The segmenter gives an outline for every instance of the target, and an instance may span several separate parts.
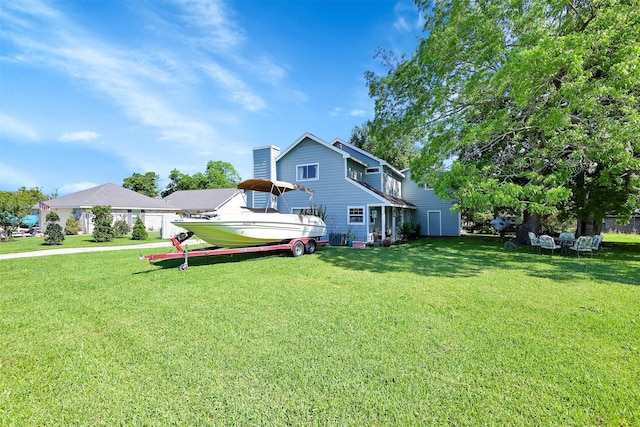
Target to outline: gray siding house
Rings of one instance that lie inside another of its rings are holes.
[[[165,200],[152,198],[114,184],[109,183],[46,201],[44,204],[59,215],[60,219],[59,223],[63,226],[71,215],[79,222],[83,234],[89,234],[93,232],[94,225],[92,221],[93,217],[91,210],[95,205],[111,205],[114,220],[124,219],[131,227],[135,223],[136,217],[140,216],[148,230],[161,229],[164,219],[167,215],[175,216],[176,208]],[[40,211],[40,223],[42,232],[46,230],[46,217],[47,211]]]
[[[421,225],[421,234],[427,236],[460,236],[460,214],[450,210],[453,202],[437,198],[431,189],[424,188],[411,181],[409,170],[399,171],[384,161],[340,139],[329,143],[309,133],[305,133],[282,152],[276,147],[271,146],[254,148],[254,177],[276,179],[295,183],[311,188],[315,192],[312,203],[304,192],[291,192],[279,201],[278,209],[283,212],[298,212],[311,207],[311,203],[326,206],[326,222],[329,235],[353,233],[357,241],[374,241],[388,237],[395,241],[400,237],[399,231],[403,222],[408,221]],[[264,200],[251,194],[248,198],[251,207],[265,207]]]
[[[189,212],[214,211],[229,207],[242,206],[246,203],[239,190],[235,189],[219,189],[185,190],[177,191],[162,199],[149,197],[114,184],[109,183],[46,201],[43,203],[60,216],[60,223],[63,227],[68,217],[73,216],[79,223],[83,234],[91,234],[94,230],[92,207],[99,205],[106,205],[111,206],[114,221],[124,219],[131,228],[135,222],[136,217],[140,216],[147,230],[161,230],[161,238],[167,239],[185,230],[175,226],[170,221],[180,218],[180,213]],[[46,211],[39,210],[41,229],[44,233],[46,229]],[[37,204],[33,209],[39,209]]]

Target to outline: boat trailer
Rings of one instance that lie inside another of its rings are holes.
[[[172,243],[178,252],[171,252],[158,254],[142,255],[140,260],[147,260],[152,264],[159,260],[184,258],[184,262],[178,267],[182,271],[188,270],[188,258],[193,257],[241,254],[278,251],[289,251],[295,258],[304,254],[313,254],[316,250],[317,246],[329,244],[327,241],[319,241],[313,238],[296,238],[286,242],[266,245],[237,248],[228,248],[212,247],[189,250],[188,247],[183,248],[182,243],[194,235],[191,231],[171,238]]]

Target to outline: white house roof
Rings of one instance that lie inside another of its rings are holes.
[[[137,209],[160,210],[173,211],[177,209],[164,199],[155,199],[114,184],[109,183],[46,201],[45,204],[53,208],[81,208],[88,209],[98,205],[107,205],[114,209]]]
[[[180,190],[170,194],[164,198],[169,204],[181,210],[192,211],[212,211],[218,209],[237,194],[239,195],[238,190],[233,188],[223,188],[221,189]]]

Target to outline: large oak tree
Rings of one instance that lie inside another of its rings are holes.
[[[176,191],[181,190],[207,189],[224,188],[231,188],[236,187],[241,180],[241,178],[235,169],[230,163],[221,161],[209,161],[204,173],[198,172],[193,175],[189,175],[181,172],[176,169],[172,170],[169,176],[171,181],[162,193],[163,198]]]
[[[592,234],[599,231],[603,217],[614,210],[623,219],[640,206],[640,0],[447,0],[443,1],[416,1],[426,20],[423,37],[412,56],[391,60],[385,53],[388,75],[367,74],[370,92],[376,103],[376,114],[371,130],[377,139],[398,140],[404,135],[417,135],[422,143],[420,155],[412,161],[412,175],[432,184],[440,196],[454,198],[462,211],[489,210],[524,214],[525,221],[517,238],[522,240],[528,230],[537,231],[539,215],[563,212],[578,219],[577,234]]]

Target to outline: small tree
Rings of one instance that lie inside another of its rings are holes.
[[[124,237],[131,231],[129,226],[127,222],[123,219],[121,218],[116,221],[113,225],[114,237],[119,238]]]
[[[65,226],[65,234],[68,235],[75,235],[78,233],[79,229],[79,224],[77,220],[72,216],[68,216]]]
[[[65,238],[64,234],[63,234],[61,225],[58,222],[60,219],[59,215],[53,211],[49,211],[46,216],[46,228],[44,242],[45,245],[61,245]]]
[[[105,205],[97,205],[91,210],[93,214],[94,229],[93,236],[95,242],[109,242],[113,240],[114,236],[114,232],[112,224],[113,218],[111,211],[111,206]]]
[[[132,236],[132,240],[147,240],[148,238],[148,233],[144,224],[140,216],[137,216],[136,219],[133,229]]]
[[[1,233],[0,237],[4,240],[10,238],[14,230],[18,227],[19,223],[19,219],[7,211],[2,211],[0,214],[0,225]]]

